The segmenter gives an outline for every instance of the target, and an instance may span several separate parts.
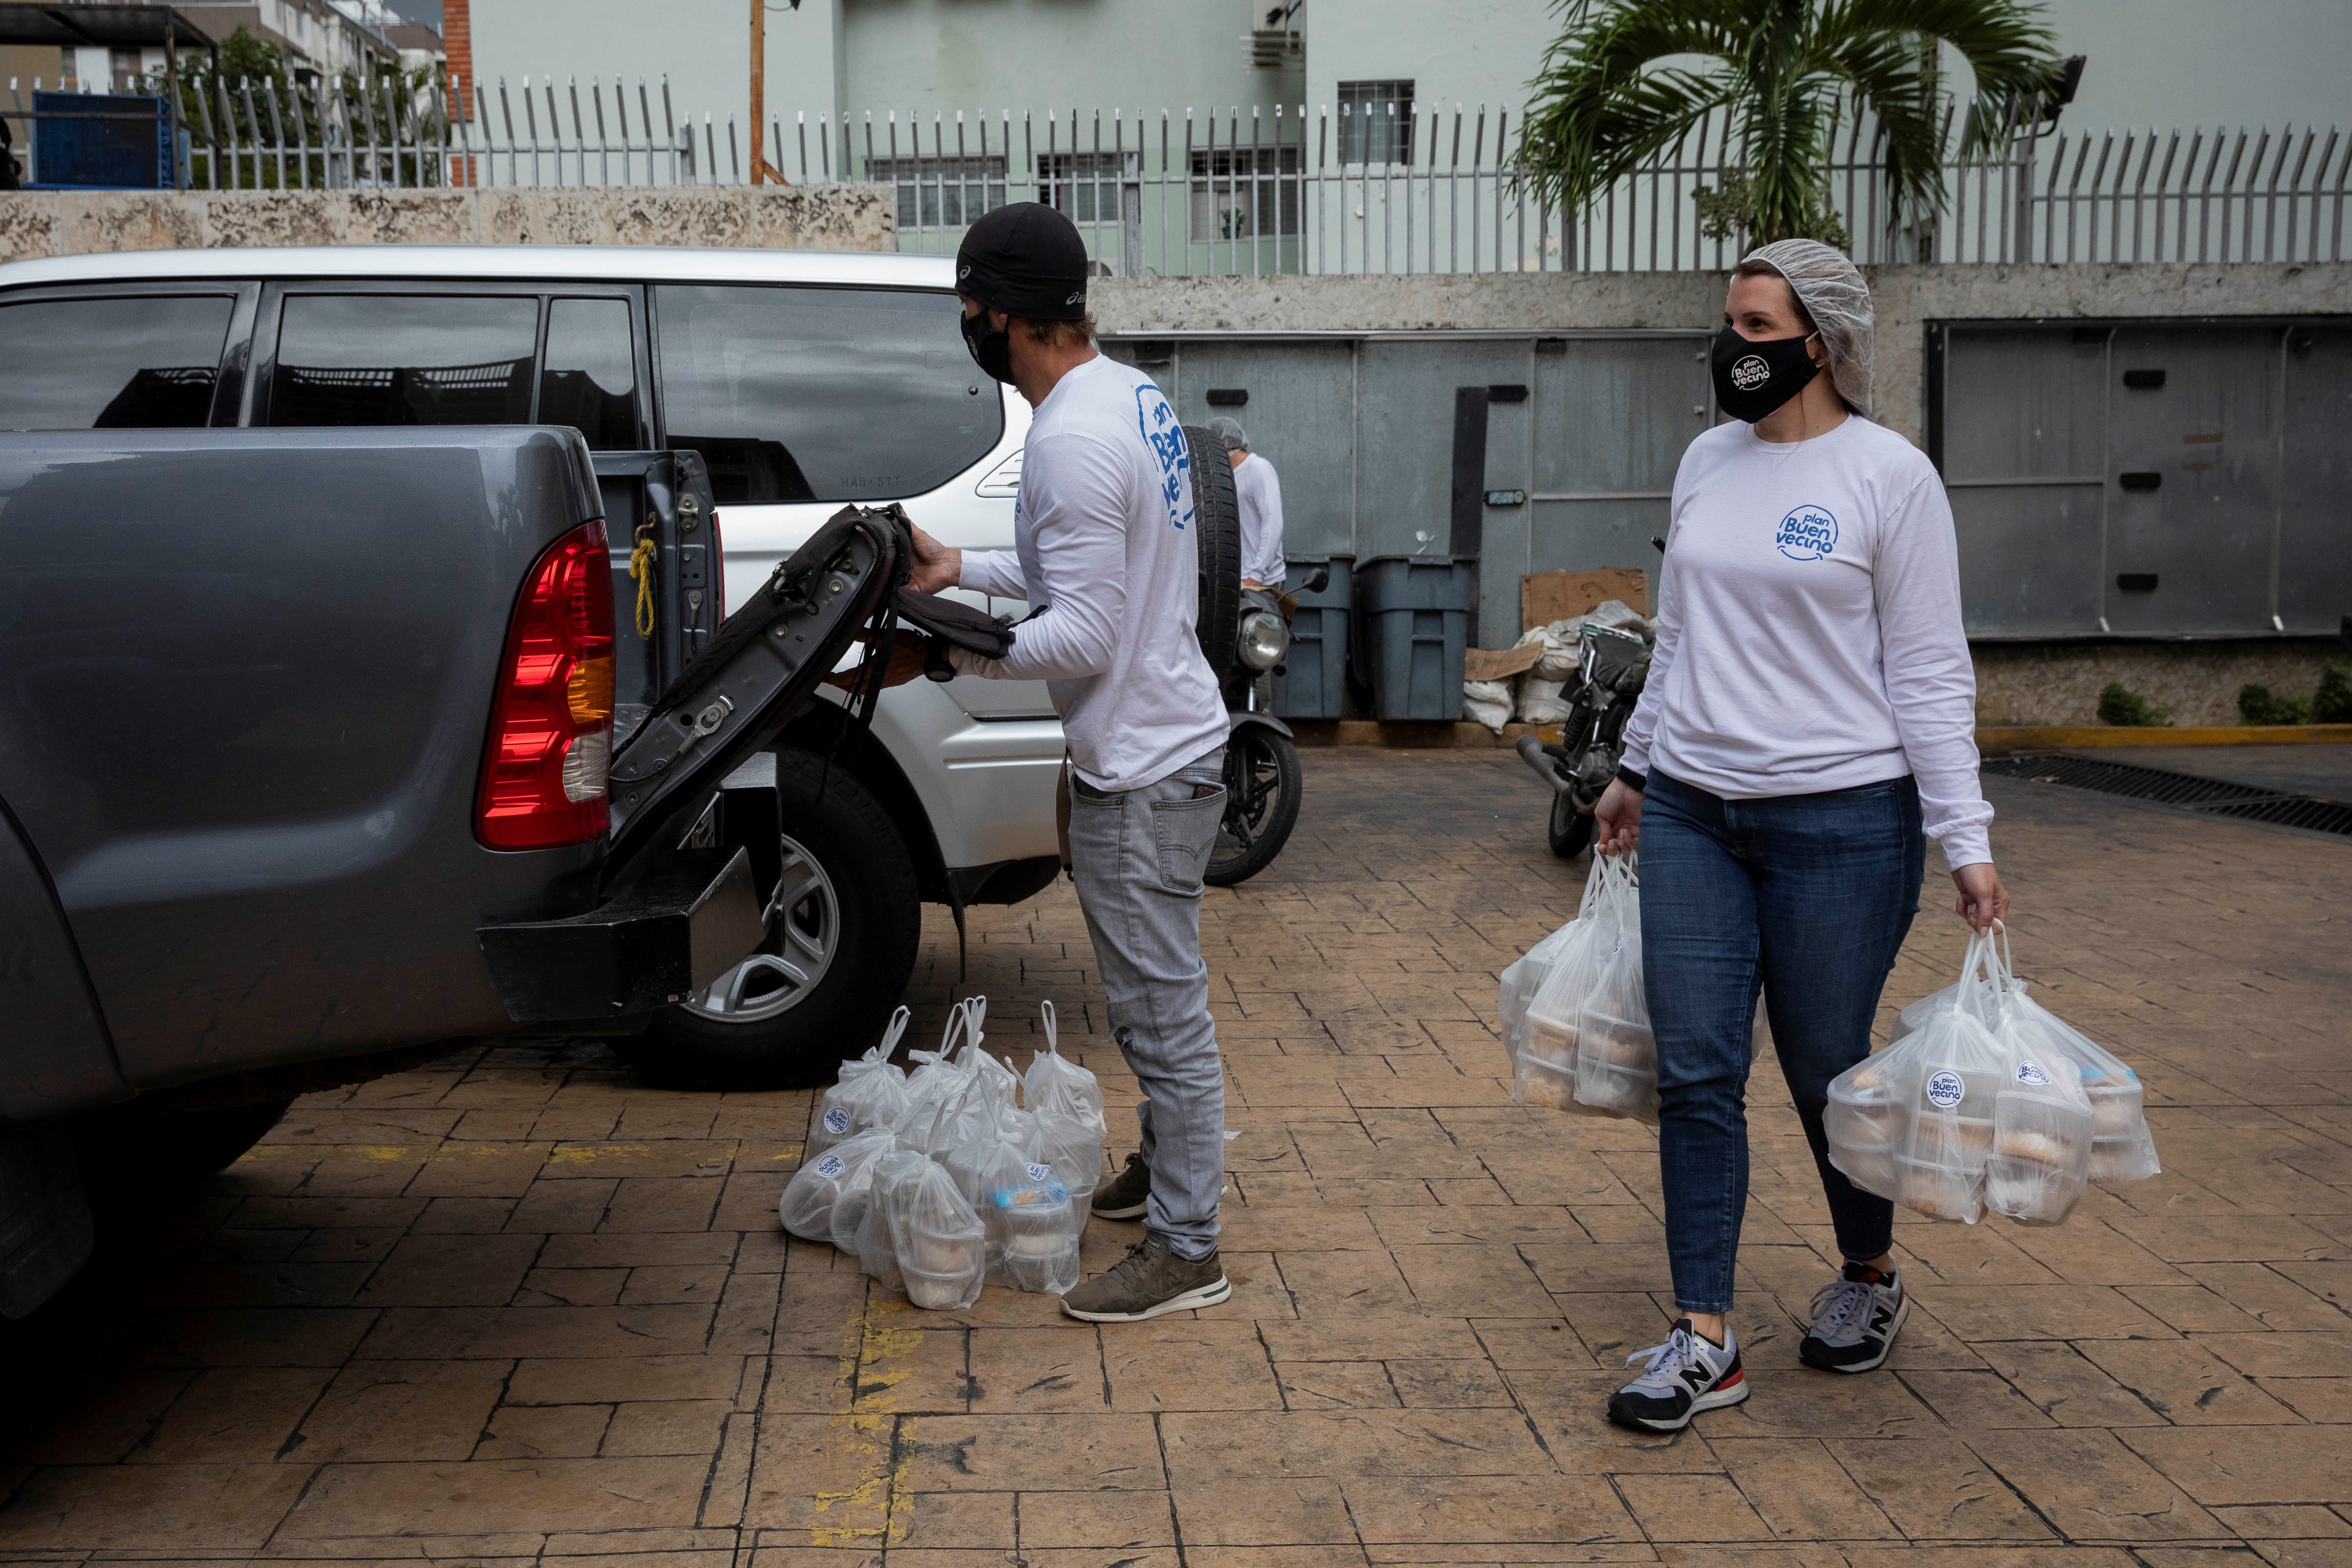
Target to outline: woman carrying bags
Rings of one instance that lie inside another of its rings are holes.
[[[1666,1431],[1748,1394],[1728,1314],[1749,1172],[1744,1099],[1758,992],[1821,1179],[1845,1268],[1816,1295],[1801,1359],[1828,1372],[1862,1373],[1883,1363],[1909,1307],[1892,1258],[1892,1203],[1855,1188],[1827,1161],[1822,1118],[1829,1081],[1868,1054],[1876,1003],[1919,901],[1926,836],[1939,839],[1965,919],[1982,931],[2004,915],[2008,899],[1991,863],[1973,737],[1974,678],[1962,626],[1954,526],[1941,481],[1924,454],[1870,419],[1873,310],[1866,285],[1846,256],[1814,241],[1788,239],[1760,247],[1736,268],[1712,360],[1717,404],[1732,419],[1700,435],[1684,455],[1673,489],[1653,673],[1625,734],[1622,767],[1596,809],[1602,853],[1639,850],[1645,990],[1659,1061],[1660,1151],[1669,1258],[1680,1321],[1608,1407],[1613,1421]]]

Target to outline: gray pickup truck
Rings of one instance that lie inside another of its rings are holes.
[[[849,510],[822,527],[722,622],[709,481],[694,452],[595,453],[572,428],[439,426],[383,429],[147,429],[0,433],[0,1314],[22,1317],[72,1275],[91,1248],[90,1176],[141,1161],[148,1180],[185,1181],[221,1167],[266,1131],[295,1094],[373,1076],[484,1036],[608,1034],[625,1047],[648,1018],[751,952],[777,884],[780,799],[765,749],[861,634],[884,647],[906,540],[886,513]],[[626,574],[642,542],[651,577]]]

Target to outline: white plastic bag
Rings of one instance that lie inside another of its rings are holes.
[[[1527,1008],[1514,1080],[1515,1098],[1560,1110],[1654,1122],[1657,1113],[1655,1049],[1643,992],[1637,864],[1631,855],[1594,857],[1582,910],[1551,959],[1549,971]]]
[[[1998,1097],[2009,1075],[2009,1054],[1995,1035],[1998,961],[1989,938],[1971,935],[1964,960],[1962,984],[1904,1040],[1872,1055],[1832,1081],[1824,1119],[1830,1162],[1857,1186],[1894,1200],[1930,1217],[1972,1224],[1982,1216],[1986,1163],[1993,1149]]]
[[[822,1096],[804,1151],[804,1161],[824,1152],[853,1133],[877,1127],[897,1128],[908,1107],[904,1074],[889,1058],[908,1026],[910,1011],[902,1004],[893,1015],[879,1042],[861,1057],[844,1061],[835,1083]]]
[[[873,1163],[897,1145],[897,1135],[884,1127],[856,1134],[803,1164],[789,1182],[779,1200],[780,1218],[785,1229],[794,1236],[811,1241],[835,1241],[836,1208],[846,1194],[857,1208],[851,1219],[853,1237],[856,1215],[861,1213]]]
[[[887,1221],[904,1288],[911,1303],[925,1310],[948,1310],[969,1307],[978,1299],[985,1280],[986,1238],[982,1221],[944,1169],[928,1159],[890,1184]]]
[[[1041,1002],[1041,1016],[1045,1039],[1045,1048],[1033,1054],[1032,1061],[1023,1077],[1024,1103],[1034,1111],[1050,1104],[1059,1105],[1107,1132],[1104,1097],[1097,1076],[1058,1053],[1057,1018],[1052,1001]]]
[[[904,1289],[904,1279],[897,1257],[897,1247],[890,1217],[896,1187],[931,1164],[922,1153],[898,1147],[883,1155],[873,1166],[870,1181],[870,1195],[856,1240],[862,1270],[888,1289]]]
[[[1102,1091],[1096,1075],[1058,1054],[1057,1019],[1051,1001],[1040,1005],[1045,1039],[1045,1048],[1035,1053],[1023,1080],[1024,1103],[1038,1123],[1042,1161],[1052,1166],[1055,1176],[1067,1188],[1073,1202],[1072,1233],[1082,1234],[1093,1194],[1100,1183],[1108,1131]]]

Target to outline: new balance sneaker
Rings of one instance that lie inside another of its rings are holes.
[[[1882,1364],[1908,1313],[1909,1303],[1898,1270],[1886,1275],[1866,1265],[1848,1261],[1840,1279],[1818,1290],[1811,1305],[1811,1327],[1799,1347],[1801,1361],[1820,1369],[1850,1373],[1872,1370]]]
[[[1233,1290],[1215,1251],[1197,1261],[1178,1258],[1160,1236],[1149,1234],[1117,1266],[1084,1281],[1063,1296],[1062,1310],[1072,1318],[1093,1322],[1128,1322],[1147,1321],[1169,1313],[1215,1305],[1228,1300]]]
[[[1749,1394],[1735,1337],[1727,1326],[1725,1344],[1717,1347],[1693,1331],[1688,1319],[1677,1320],[1666,1342],[1628,1358],[1628,1365],[1646,1363],[1645,1373],[1611,1396],[1608,1416],[1620,1425],[1641,1430],[1669,1432],[1683,1429],[1697,1413],[1743,1402]]]

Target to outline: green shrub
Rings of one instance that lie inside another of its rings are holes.
[[[2306,722],[2309,706],[2303,699],[2275,699],[2266,687],[2250,683],[2242,687],[2239,696],[2239,709],[2245,724],[2255,726],[2297,725]]]
[[[2343,664],[2329,664],[2325,669],[2310,709],[2312,721],[2322,723],[2352,723],[2352,670]]]
[[[2110,683],[2101,690],[2096,710],[2097,717],[2103,724],[2123,727],[2157,727],[2169,725],[2169,710],[2153,708],[2140,696],[2128,690],[2119,683]]]

